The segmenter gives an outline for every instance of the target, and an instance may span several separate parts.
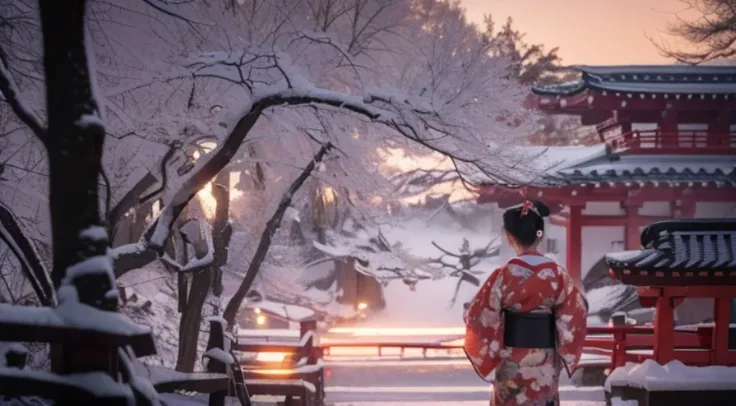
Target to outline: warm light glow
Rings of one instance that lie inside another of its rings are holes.
[[[337,327],[329,330],[328,333],[342,334],[346,334],[354,336],[412,336],[443,335],[459,335],[461,336],[465,334],[465,327],[449,327],[427,328],[375,328],[353,327]]]
[[[256,360],[260,362],[280,363],[284,361],[284,360],[289,354],[285,353],[269,352],[264,352],[256,354]]]
[[[326,205],[330,205],[336,202],[337,196],[335,189],[327,185],[325,185],[323,189],[323,198]]]
[[[257,369],[259,370],[248,371],[248,373],[251,373],[263,375],[293,375],[295,370],[291,369]]]
[[[261,313],[261,309],[259,308],[254,308],[253,310],[256,314],[260,314]]]
[[[439,154],[435,154],[424,156],[415,156],[407,155],[406,151],[400,148],[379,148],[378,153],[383,161],[382,166],[382,170],[391,173],[397,173],[420,169],[429,170],[450,170],[455,169],[451,161]],[[431,187],[424,193],[402,199],[401,202],[405,204],[415,204],[424,200],[427,195],[444,194],[450,194],[450,202],[471,198],[473,194],[466,189],[459,181],[455,182],[446,182],[442,184]]]
[[[263,315],[258,315],[256,319],[256,324],[259,325],[264,325],[266,321],[266,317]]]
[[[368,308],[368,305],[366,303],[360,302],[362,303],[359,303],[357,307],[359,311],[360,310],[364,310]]]
[[[201,209],[204,215],[208,219],[213,219],[215,215],[216,211],[216,200],[212,193],[212,182],[208,182],[197,194],[198,200],[200,204]]]

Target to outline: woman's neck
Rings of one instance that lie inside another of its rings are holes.
[[[520,249],[516,249],[516,252],[517,256],[528,255],[540,255],[542,254],[538,251],[536,246],[532,247]]]

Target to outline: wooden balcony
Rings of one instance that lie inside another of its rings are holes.
[[[638,154],[689,154],[736,155],[736,132],[722,133],[709,133],[702,131],[681,130],[674,132],[665,132],[658,130],[649,130],[643,131],[638,130],[617,135],[606,138],[606,142],[611,146],[614,152],[629,150]]]

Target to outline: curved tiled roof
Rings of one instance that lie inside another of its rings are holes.
[[[720,278],[718,284],[731,285],[736,284],[736,219],[727,218],[718,219],[672,220],[653,223],[644,229],[641,236],[642,250],[618,252],[606,255],[607,264],[622,279],[630,275],[662,277],[675,276],[679,279],[690,278],[688,284],[698,284],[697,280],[706,277]]]
[[[532,87],[533,92],[539,95],[548,95],[567,96],[577,94],[587,89],[592,89],[600,91],[646,93],[671,94],[729,95],[736,94],[736,66],[701,66],[679,65],[626,65],[622,66],[576,66],[575,69],[581,72],[581,78],[576,81],[558,85],[536,86]]]

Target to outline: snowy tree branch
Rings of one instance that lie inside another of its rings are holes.
[[[39,117],[21,100],[21,93],[13,79],[7,64],[7,56],[0,45],[0,95],[9,105],[18,118],[37,136],[39,140],[45,140],[46,136],[46,129]]]
[[[212,228],[205,219],[198,219],[198,224],[201,235],[206,245],[206,251],[204,256],[190,260],[185,264],[180,264],[166,254],[162,255],[161,258],[162,262],[168,266],[169,268],[181,273],[191,273],[203,270],[210,266],[213,262],[215,249],[213,243],[212,232]]]
[[[9,247],[20,263],[21,269],[30,283],[40,303],[44,306],[52,306],[55,301],[53,288],[46,269],[39,255],[34,248],[32,244],[23,233],[17,220],[10,210],[4,205],[0,203],[0,239]]]

